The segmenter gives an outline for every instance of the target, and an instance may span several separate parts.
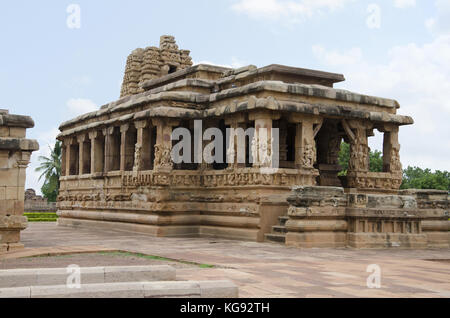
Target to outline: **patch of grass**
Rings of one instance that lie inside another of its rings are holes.
[[[212,268],[216,267],[214,265],[204,264],[173,259],[157,256],[143,254],[139,253],[125,252],[102,252],[98,254],[104,255],[121,256],[135,257],[152,260],[171,262],[175,262],[183,264],[198,266],[200,268]]]
[[[56,222],[58,218],[58,217],[56,213],[24,213],[24,217],[25,215],[27,217],[29,222]]]

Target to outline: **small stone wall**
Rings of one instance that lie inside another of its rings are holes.
[[[290,246],[311,248],[324,247],[385,248],[449,248],[450,238],[450,232],[448,192],[444,191],[411,190],[400,191],[398,195],[383,195],[359,193],[355,192],[345,193],[343,188],[331,187],[298,187],[293,190],[292,194],[288,199],[290,206],[288,214],[286,244]]]

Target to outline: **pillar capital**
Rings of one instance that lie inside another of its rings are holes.
[[[102,131],[104,136],[111,135],[115,132],[114,131],[115,127],[113,126],[111,127],[103,128]]]
[[[95,130],[96,131],[91,131],[87,134],[89,135],[89,139],[94,140],[92,139],[96,139],[99,135],[99,131]]]
[[[268,120],[277,120],[281,118],[281,114],[280,113],[276,113],[269,110],[258,110],[250,113],[249,114],[249,119],[250,121],[261,120],[265,119]]]
[[[80,134],[82,135],[78,135],[77,138],[78,143],[82,143],[85,142],[86,138],[86,134]]]
[[[152,120],[152,124],[155,126],[161,126],[174,127],[179,125],[180,124],[180,120],[179,119],[165,118],[153,118]]]
[[[120,127],[120,132],[123,133],[127,132],[129,130],[130,126],[130,124],[126,123],[128,124],[122,124]]]
[[[298,124],[302,123],[309,122],[314,125],[320,124],[323,123],[323,118],[321,117],[307,114],[293,113],[294,114],[289,114],[288,122],[292,124]]]
[[[140,121],[135,121],[134,124],[136,129],[143,129],[148,127],[149,126],[149,122],[146,120],[142,120]]]

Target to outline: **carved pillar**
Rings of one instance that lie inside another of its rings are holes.
[[[296,123],[295,152],[295,164],[297,169],[313,169],[315,164],[317,160],[317,150],[315,138],[317,134],[320,129],[323,122],[323,118],[309,116],[299,115],[294,115],[289,119],[291,123]]]
[[[227,161],[229,164],[229,168],[244,168],[245,166],[246,151],[247,151],[245,134],[246,128],[246,119],[245,114],[238,114],[234,116],[226,119],[225,122],[226,125],[230,126],[230,130],[229,143],[227,146],[227,154],[226,152]]]
[[[133,170],[136,171],[147,170],[151,170],[152,168],[150,165],[152,157],[151,144],[151,135],[150,122],[143,120],[145,121],[138,121],[134,123],[137,130],[137,141],[135,149],[135,157]]]
[[[400,156],[399,131],[399,126],[386,125],[383,130],[384,134],[383,153],[383,168],[384,172],[389,172],[398,174],[402,174],[402,165],[400,160]]]
[[[67,148],[64,141],[63,143],[62,141],[61,152],[61,176],[66,176],[66,170],[67,164],[66,166],[67,161],[66,156],[67,158]]]
[[[279,168],[279,136],[273,134],[272,123],[273,125],[273,120],[278,120],[281,115],[262,111],[249,114],[249,120],[255,121],[255,135],[252,142],[252,154],[254,163],[253,167],[272,168]],[[276,138],[278,138],[278,143],[276,143]]]
[[[66,153],[65,158],[65,167],[62,168],[65,169],[65,174],[66,176],[70,176],[70,171],[71,153],[71,146],[72,142],[71,138],[68,138],[63,141]]]
[[[102,132],[98,131],[93,131],[89,133],[89,137],[91,141],[91,174],[100,173],[104,171],[105,150],[104,139]]]
[[[210,170],[214,169],[213,168],[213,164],[208,164],[205,160],[204,155],[204,151],[205,147],[208,143],[207,141],[203,140],[203,136],[205,131],[210,128],[214,128],[219,126],[219,120],[215,118],[209,118],[204,120],[202,124],[203,124],[201,136],[199,137],[198,142],[201,143],[202,159],[201,163],[199,166],[201,171]]]
[[[105,172],[116,171],[120,169],[120,136],[121,135],[117,136],[116,127],[109,127],[102,130],[105,137],[105,162],[104,169],[105,167]]]
[[[79,170],[78,168],[79,175],[83,175],[83,174],[88,172],[89,171],[84,171],[85,153],[84,144],[86,139],[86,135],[84,134],[77,136],[77,140],[79,149],[79,159],[78,157],[79,162],[78,164]]]
[[[129,128],[129,124],[123,124],[125,125],[121,125],[120,130],[121,135],[120,154],[120,171],[124,171],[126,170],[127,156],[127,150],[126,152],[127,144],[127,132]]]
[[[349,172],[368,172],[370,168],[369,150],[368,141],[367,130],[364,126],[358,125],[354,125],[355,129],[353,129],[354,134],[354,138],[351,138],[350,149]]]
[[[173,168],[173,164],[171,156],[172,146],[172,128],[180,124],[175,120],[158,118],[152,120],[153,125],[157,127],[157,132],[155,149],[154,170],[159,171],[165,171],[170,172]]]

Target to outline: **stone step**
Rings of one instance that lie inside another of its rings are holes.
[[[281,226],[285,226],[287,221],[289,220],[289,217],[287,216],[281,216],[277,219],[279,219],[279,222]]]
[[[283,234],[266,234],[265,237],[266,241],[279,243],[283,243],[284,244],[286,240],[286,236]]]
[[[128,266],[106,267],[79,267],[81,283],[86,284],[118,283],[123,282],[144,281],[148,282],[153,281],[172,281],[176,280],[176,272],[175,268],[165,265],[160,265],[156,266]],[[68,278],[75,270],[68,270],[68,268],[40,268],[38,269],[22,269],[0,270],[0,288],[6,288],[30,286],[38,286],[61,285],[66,284]]]
[[[284,226],[279,225],[277,226],[273,226],[272,229],[273,234],[286,234],[287,232],[287,228]]]
[[[69,288],[65,285],[43,286],[33,286],[9,288],[0,289],[0,298],[238,298],[238,287],[230,281],[178,281],[162,282],[158,281],[156,282],[136,282],[120,283],[98,284],[81,284],[80,288]]]

